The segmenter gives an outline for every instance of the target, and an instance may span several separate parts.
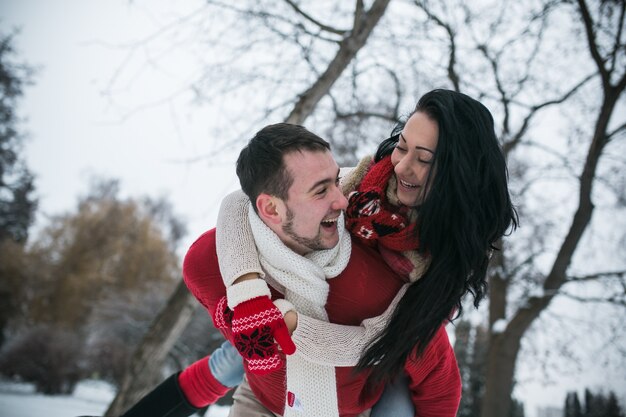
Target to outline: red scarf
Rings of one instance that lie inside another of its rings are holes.
[[[371,246],[378,244],[395,251],[417,250],[419,246],[416,230],[416,224],[410,222],[408,215],[409,208],[405,206],[395,206],[388,202],[386,194],[386,189],[393,172],[393,168],[390,155],[376,163],[372,164],[359,186],[357,191],[352,192],[349,197],[348,207],[346,211],[346,226],[353,236],[357,237],[365,243]]]

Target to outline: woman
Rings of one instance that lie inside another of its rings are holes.
[[[430,161],[417,149],[413,152],[418,161],[406,162],[407,148],[414,145],[395,135],[381,144],[376,155],[377,162],[390,155],[399,186],[397,194],[401,204],[411,204],[411,197],[416,194],[417,214],[414,233],[419,243],[418,253],[427,254],[430,264],[423,276],[408,288],[388,325],[374,344],[367,349],[359,364],[363,368],[371,365],[374,369],[373,378],[386,381],[399,370],[412,345],[417,345],[420,352],[424,349],[439,324],[453,313],[457,318],[462,312],[462,299],[468,292],[473,295],[476,308],[484,297],[487,284],[486,273],[493,246],[511,227],[515,229],[518,224],[517,214],[511,203],[507,184],[508,176],[504,157],[495,135],[492,116],[483,105],[467,96],[453,91],[434,90],[421,98],[404,129],[419,124],[419,119],[436,121],[438,128],[438,144]],[[431,166],[422,193],[410,193],[414,188],[405,182],[419,177],[423,163]],[[410,342],[404,346],[392,342],[401,334]],[[413,170],[415,176],[404,174]]]

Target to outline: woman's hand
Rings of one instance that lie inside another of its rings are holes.
[[[297,321],[298,319],[297,312],[293,310],[289,310],[284,316],[284,319],[288,329],[290,336],[294,332],[297,327]]]

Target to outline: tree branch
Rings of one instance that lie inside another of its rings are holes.
[[[501,81],[500,76],[497,57],[492,57],[490,54],[486,44],[478,45],[477,49],[483,53],[483,55],[487,60],[491,67],[493,76],[500,99],[499,99],[503,107],[504,114],[502,123],[503,137],[507,137],[510,131],[510,99]]]
[[[527,130],[531,124],[531,121],[538,112],[546,107],[563,103],[576,93],[576,92],[597,74],[594,73],[587,76],[560,97],[548,100],[530,107],[529,113],[524,118],[521,126],[515,134],[511,138],[503,144],[503,148],[505,155],[508,155],[521,141]]]
[[[384,113],[367,111],[357,111],[353,112],[345,113],[338,112],[336,113],[337,119],[341,120],[342,119],[346,119],[355,118],[360,119],[373,118],[377,118],[389,122],[396,122],[397,118],[392,115]]]
[[[567,283],[585,282],[598,280],[598,279],[611,277],[618,278],[624,278],[626,275],[626,270],[619,271],[609,271],[599,272],[591,274],[579,276],[572,276],[567,279]]]
[[[356,3],[353,22],[353,28],[359,28],[363,21],[364,11],[364,5],[362,0],[357,0]]]
[[[449,56],[447,68],[447,74],[454,87],[455,91],[460,92],[460,77],[456,70],[456,34],[450,25],[442,20],[440,17],[431,12],[425,4],[421,1],[415,0],[416,6],[423,10],[429,18],[446,31],[449,41]]]
[[[610,76],[604,65],[604,61],[599,52],[596,42],[592,18],[590,14],[585,0],[577,0],[579,7],[579,9],[582,19],[587,37],[588,45],[592,58],[595,62],[601,76],[603,84],[606,87],[610,86]]]
[[[349,31],[335,28],[331,26],[322,23],[305,12],[296,4],[290,0],[282,0],[287,4],[294,9],[294,11],[300,15],[304,18],[318,27],[323,31],[328,32],[339,35],[343,37]]]
[[[615,68],[615,66],[618,60],[617,55],[619,51],[625,45],[621,41],[621,36],[623,32],[624,27],[624,23],[626,12],[626,2],[621,1],[621,6],[620,15],[618,25],[618,31],[615,37],[615,41],[613,47],[611,55],[612,59],[611,68],[611,73]]]
[[[607,140],[611,141],[613,137],[616,136],[626,129],[626,122],[624,123],[611,132],[607,134]]]
[[[626,293],[617,295],[619,294],[605,297],[583,297],[572,294],[564,291],[560,291],[559,295],[583,303],[600,303],[604,304],[608,303],[624,307],[626,307]]]

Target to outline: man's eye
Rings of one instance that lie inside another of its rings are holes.
[[[341,177],[337,177],[336,182],[335,180],[335,185],[338,186],[339,186],[341,179]]]
[[[318,195],[324,195],[322,194],[326,193],[326,188],[324,188],[320,190],[315,194]]]

